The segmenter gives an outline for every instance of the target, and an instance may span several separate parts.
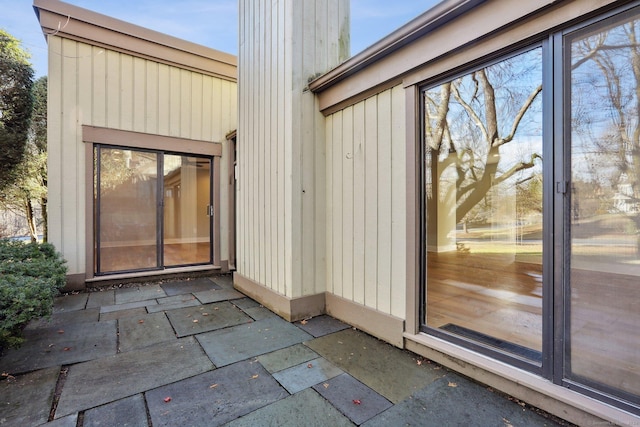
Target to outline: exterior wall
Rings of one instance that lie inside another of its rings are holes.
[[[204,141],[226,143],[225,135],[236,126],[237,95],[235,81],[192,71],[58,36],[49,36],[49,93],[48,118],[49,170],[49,205],[50,241],[61,251],[68,262],[69,274],[85,273],[85,248],[87,236],[85,222],[86,185],[92,185],[85,180],[87,160],[82,135],[82,126],[86,125]],[[228,216],[224,208],[221,220],[221,260],[228,258]],[[221,206],[227,206],[228,191],[226,185],[221,192]],[[228,176],[227,162],[221,162],[221,176]]]
[[[640,417],[554,382],[548,379],[431,335],[419,332],[419,238],[416,234],[419,227],[418,187],[420,111],[418,89],[423,84],[483,58],[489,58],[508,46],[527,46],[534,40],[545,39],[540,34],[564,26],[580,17],[585,20],[626,2],[607,0],[549,1],[543,0],[523,3],[506,0],[447,0],[364,52],[352,58],[309,84],[318,99],[318,107],[326,116],[326,183],[327,313],[335,314],[334,307],[341,306],[337,317],[388,341],[422,355],[579,425],[609,422],[622,425],[636,425]],[[402,327],[383,332],[389,319],[402,320]]]
[[[307,81],[335,66],[348,55],[348,2],[344,0],[303,1],[291,0],[263,1],[241,0],[240,5],[239,94],[237,224],[237,278],[263,287],[289,299],[321,293],[325,291],[325,182],[324,119],[318,110],[315,97],[307,88]]]
[[[396,86],[328,116],[326,120],[327,184],[327,292],[350,301],[401,319],[405,319],[406,263],[405,237],[406,233],[406,196],[405,95],[402,86]]]

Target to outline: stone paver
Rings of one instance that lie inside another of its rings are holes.
[[[132,308],[124,310],[118,310],[105,313],[100,313],[100,321],[116,320],[118,319],[125,318],[131,316],[142,316],[148,313],[146,307],[135,307],[137,308]]]
[[[178,309],[167,312],[170,321],[176,332],[177,336],[181,337],[224,328],[245,323],[252,322],[252,319],[234,306],[228,302],[219,302],[221,303],[210,304],[194,307]]]
[[[314,337],[319,337],[350,328],[350,326],[338,320],[326,315],[322,315],[295,323],[296,325]]]
[[[301,426],[310,427],[346,427],[354,425],[328,402],[311,389],[306,389],[300,392],[244,416],[225,425],[229,427],[297,427]]]
[[[51,327],[62,327],[67,324],[74,323],[97,322],[99,319],[99,308],[92,308],[84,310],[61,312],[56,314],[52,314],[49,318],[44,318],[33,320],[26,326],[25,330],[41,329]]]
[[[385,398],[351,376],[345,373],[335,377],[321,384],[317,384],[313,388],[326,399],[342,413],[355,423],[359,425],[391,407],[392,403]]]
[[[111,289],[112,290],[95,291],[88,294],[87,308],[92,308],[111,305],[115,305],[115,290]]]
[[[376,339],[362,332],[351,329],[347,329],[307,342],[309,347],[366,385],[384,396],[392,402],[397,403],[444,375],[444,370],[435,370],[428,364],[417,365],[415,356]]]
[[[250,308],[258,307],[262,307],[259,303],[252,299],[247,297],[239,299],[237,299],[231,301],[234,305],[243,310]]]
[[[241,325],[198,335],[196,337],[213,363],[219,367],[284,348],[302,342],[311,338],[307,333],[279,318],[271,318],[251,323],[247,325]]]
[[[183,294],[179,295],[173,296],[157,299],[158,304],[145,307],[149,313],[172,310],[176,309],[181,308],[191,307],[201,305],[200,301],[195,298],[192,294]]]
[[[527,410],[482,386],[453,373],[447,375],[386,411],[362,425],[369,427],[394,425],[439,426],[449,425],[454,426],[475,426],[479,427],[490,426],[541,426],[558,425],[536,413]]]
[[[160,285],[150,285],[138,287],[119,289],[115,290],[115,304],[124,304],[133,302],[149,300],[168,296]]]
[[[192,337],[186,338],[145,348],[98,359],[71,366],[57,408],[56,417],[62,416],[110,402],[205,372],[213,368],[212,364]]]
[[[321,358],[317,358],[275,373],[272,375],[290,394],[294,394],[306,388],[312,387],[316,384],[326,381],[343,373],[341,370],[333,365],[325,359]]]
[[[56,384],[60,370],[60,366],[36,371],[7,380],[0,381],[0,425],[23,426],[35,426],[47,422],[53,399]]]
[[[170,296],[186,294],[214,289],[219,289],[221,287],[208,278],[198,278],[191,280],[184,280],[165,282],[160,285],[167,295]]]
[[[148,427],[145,404],[142,394],[136,394],[136,395],[88,410],[84,415],[83,427],[106,427],[110,426],[127,427]]]
[[[133,309],[138,308],[143,308],[149,306],[156,305],[157,301],[154,299],[150,299],[146,300],[136,301],[125,303],[119,303],[114,305],[108,306],[102,306],[100,310],[101,314]]]
[[[56,297],[54,300],[53,313],[59,313],[63,312],[81,310],[85,308],[88,298],[88,294],[85,293],[81,294],[70,294],[63,297]]]
[[[15,374],[53,366],[57,366],[81,362],[115,354],[117,350],[116,321],[73,323],[69,321],[50,327],[31,329],[25,329],[24,334],[25,341],[21,347],[17,349],[6,350],[2,360],[2,369],[7,372]]]
[[[78,413],[72,414],[52,421],[41,425],[43,427],[76,427],[78,420]]]
[[[318,354],[302,344],[298,344],[266,354],[259,356],[258,361],[271,373],[277,372],[309,361],[318,357]]]
[[[245,295],[235,290],[231,289],[219,289],[217,290],[211,290],[198,292],[194,293],[195,297],[204,304],[215,302],[232,300],[237,299],[245,298]]]
[[[273,317],[277,317],[277,315],[264,307],[253,307],[242,310],[247,314],[254,320],[261,320]]]
[[[212,279],[215,283],[224,288],[232,289],[233,287],[233,279],[232,275],[228,274],[226,275],[222,275],[214,277]]]
[[[156,313],[143,316],[122,318],[118,321],[119,337],[119,350],[122,352],[129,351],[146,347],[163,342],[172,341],[176,339],[175,333],[166,316],[165,313]]]
[[[154,427],[193,426],[218,426],[281,399],[288,395],[260,364],[244,361],[146,392],[146,398]]]

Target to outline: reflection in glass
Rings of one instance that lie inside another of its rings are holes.
[[[210,172],[211,168],[209,159],[174,155],[164,155],[164,265],[169,266],[184,265],[210,262]]]
[[[626,21],[598,25],[597,31],[576,35],[570,42],[570,64],[571,154],[571,206],[567,220],[571,226],[569,290],[570,294],[568,355],[569,375],[625,396],[634,395],[637,402],[640,392],[640,335],[637,331],[640,324],[640,152],[639,94],[640,90],[640,21],[626,17]]]
[[[145,269],[158,267],[158,259],[156,231],[157,221],[157,173],[158,155],[155,153],[120,149],[99,148],[100,169],[98,203],[99,208],[97,229],[99,234],[99,248],[97,272],[101,273],[108,272]]]
[[[542,337],[542,98],[542,71],[541,48],[536,48],[430,89],[423,91],[425,162],[427,282],[426,291],[426,324],[490,347],[531,360],[541,360]]]

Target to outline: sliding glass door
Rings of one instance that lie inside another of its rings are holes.
[[[485,346],[495,352],[539,364],[542,356],[543,254],[542,92],[542,47],[536,47],[423,91],[426,210],[426,324],[434,334],[442,333],[471,345]]]
[[[640,6],[637,1],[592,20],[542,36],[540,42],[428,85],[421,89],[422,169],[420,179],[422,199],[422,331],[536,373],[556,383],[640,414],[640,261]]]
[[[565,374],[570,380],[617,395],[640,405],[640,335],[637,331],[640,324],[640,18],[637,12],[631,11],[598,23],[565,37],[566,98],[567,126],[565,137],[570,157],[570,198],[565,205],[567,237],[565,248],[569,264],[565,270],[566,300],[568,319],[565,355]]]
[[[94,151],[95,239],[95,274],[151,270],[180,266],[211,263],[212,257],[211,219],[213,212],[211,200],[211,181],[212,163],[210,158],[179,155],[149,150],[138,150],[96,145]]]

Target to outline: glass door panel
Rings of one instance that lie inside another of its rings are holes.
[[[568,377],[593,387],[626,397],[638,403],[640,394],[640,335],[637,331],[640,324],[640,72],[640,23],[637,12],[627,14],[615,20],[604,21],[568,39],[567,60],[570,86],[567,107],[570,112],[571,202],[566,211],[570,234],[570,268],[567,279],[569,323],[565,363]]]
[[[97,236],[96,241],[96,272],[101,273],[159,268],[157,227],[158,191],[158,154],[154,153],[116,148],[99,147],[97,152],[96,213]]]
[[[206,158],[181,156],[177,155],[164,155],[163,175],[164,193],[164,236],[163,245],[165,266],[185,265],[207,263],[211,262],[211,161]]]
[[[426,324],[433,333],[440,331],[470,342],[531,361],[540,362],[542,347],[542,241],[543,237],[542,204],[542,48],[536,48],[424,91],[422,99],[425,162],[426,226]]]

